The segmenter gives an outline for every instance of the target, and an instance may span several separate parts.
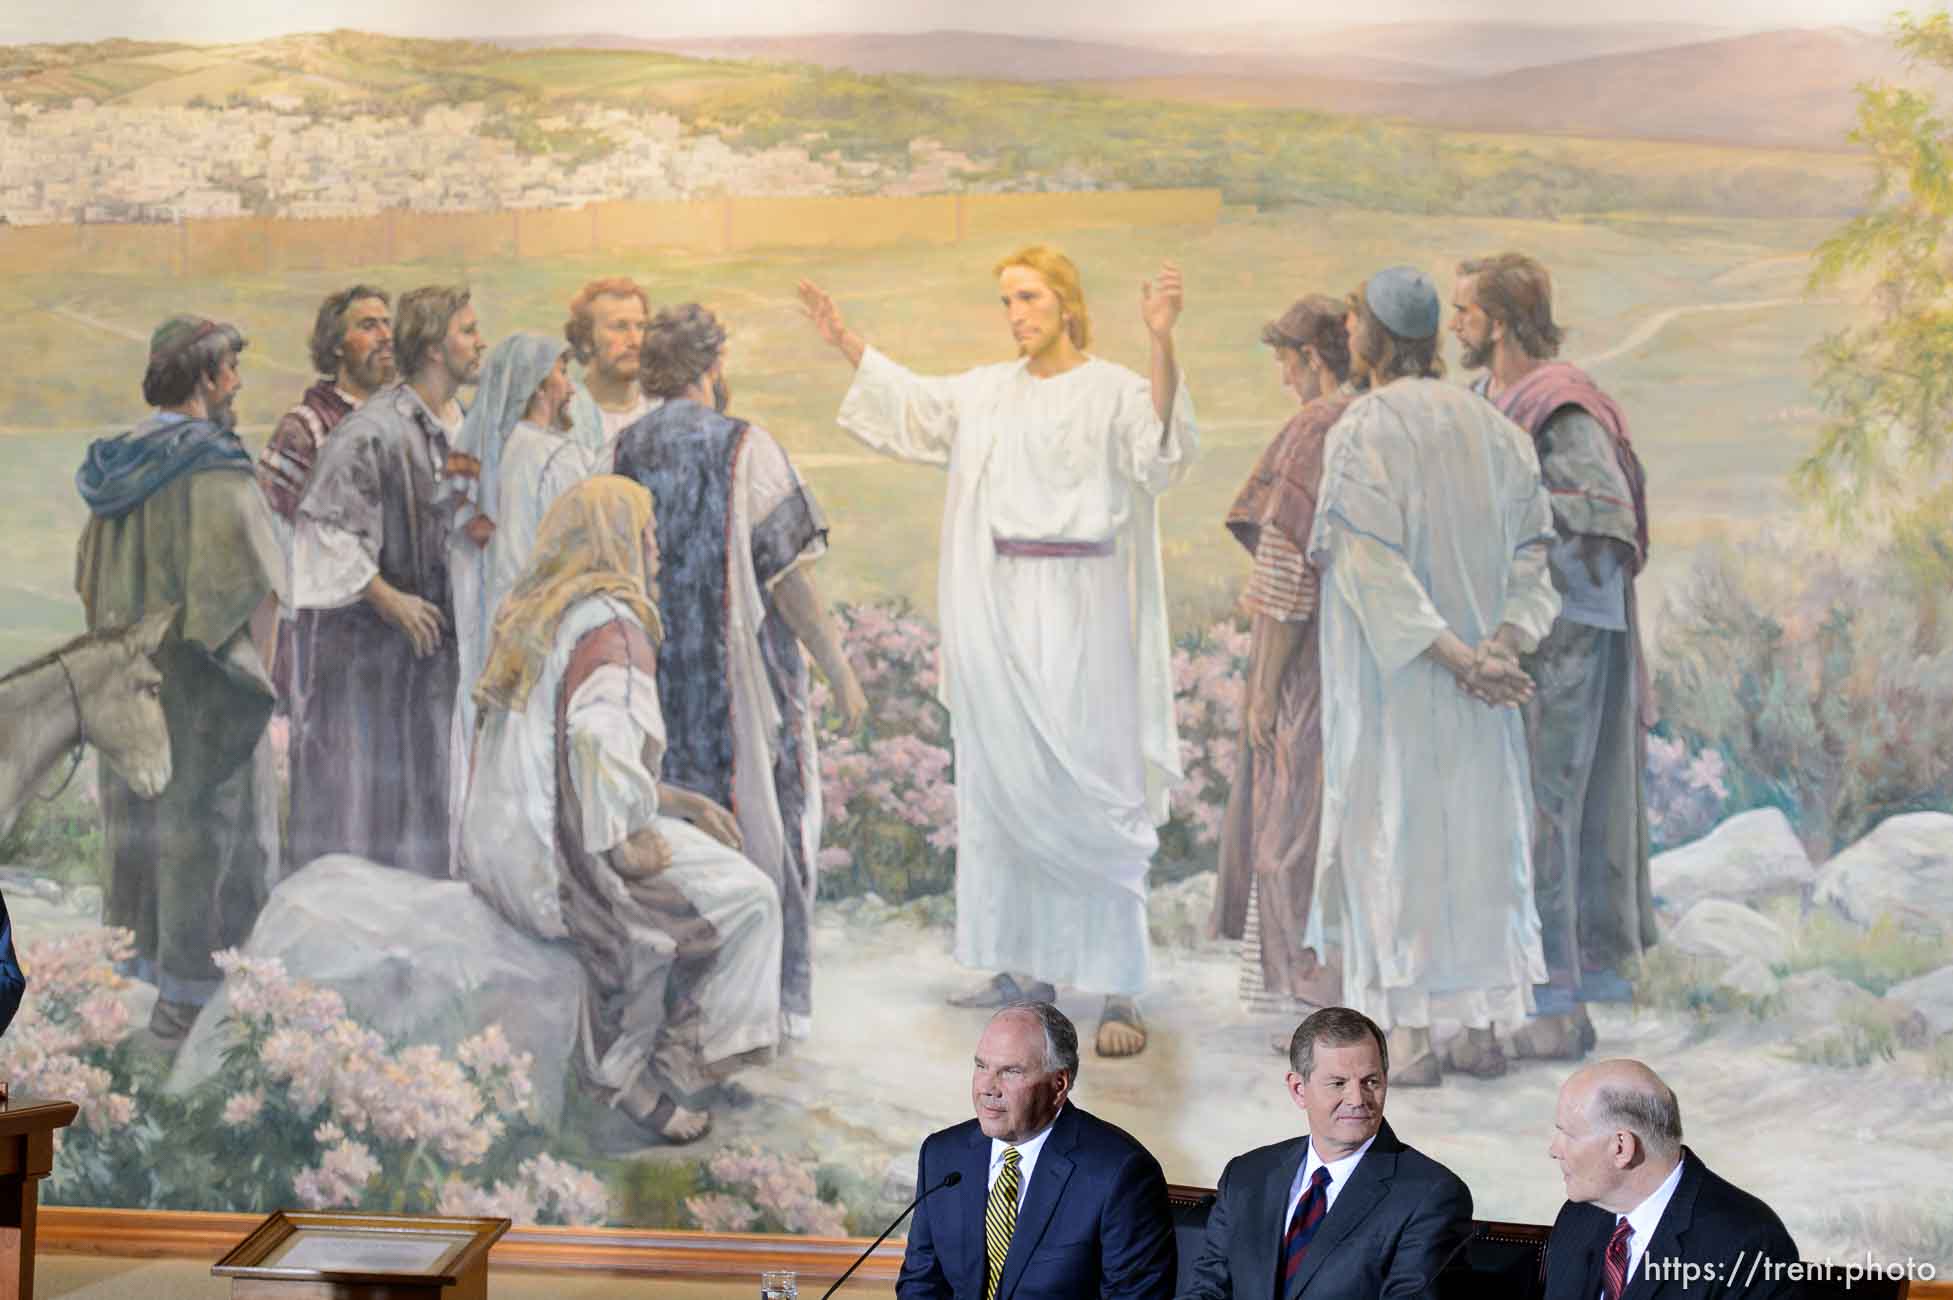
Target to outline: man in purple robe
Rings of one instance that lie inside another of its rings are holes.
[[[293,546],[294,626],[292,780],[287,856],[298,867],[326,853],[347,852],[430,876],[446,877],[449,870],[449,738],[459,672],[447,556],[455,506],[447,476],[467,470],[449,454],[462,416],[457,390],[478,378],[485,348],[467,289],[433,286],[408,292],[400,300],[393,347],[403,381],[381,390],[338,427],[326,442],[296,513]]]
[[[1463,346],[1463,365],[1487,372],[1473,387],[1533,438],[1556,525],[1549,569],[1563,606],[1549,633],[1521,663],[1538,687],[1525,709],[1535,809],[1534,884],[1550,983],[1535,991],[1539,1014],[1507,1038],[1517,1055],[1578,1060],[1597,1040],[1585,1002],[1627,1000],[1631,992],[1624,974],[1656,939],[1649,871],[1649,841],[1643,785],[1646,727],[1653,719],[1633,582],[1646,560],[1648,541],[1645,478],[1620,409],[1581,369],[1556,359],[1562,331],[1553,319],[1549,271],[1527,255],[1509,253],[1461,264],[1455,284],[1453,330]]]

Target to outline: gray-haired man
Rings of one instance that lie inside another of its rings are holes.
[[[1173,1293],[1177,1256],[1161,1166],[1134,1137],[1069,1102],[1078,1074],[1078,1036],[1072,1022],[1047,1001],[1006,1006],[991,1018],[975,1049],[972,1089],[975,1119],[931,1135],[921,1146],[917,1191],[926,1191],[956,1174],[957,1182],[918,1204],[896,1293],[905,1300],[1057,1300],[1087,1295],[1124,1300],[1164,1300]]]
[[[1618,1300],[1640,1272],[1667,1297],[1784,1297],[1800,1294],[1798,1282],[1785,1277],[1785,1267],[1798,1259],[1797,1248],[1777,1215],[1760,1200],[1712,1173],[1683,1143],[1679,1104],[1673,1091],[1644,1063],[1626,1058],[1599,1062],[1574,1073],[1560,1088],[1550,1155],[1560,1165],[1568,1199],[1556,1219],[1546,1250],[1546,1300]]]

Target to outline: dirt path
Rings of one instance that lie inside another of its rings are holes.
[[[1767,310],[1803,306],[1835,304],[1844,300],[1832,298],[1780,297],[1769,299],[1722,303],[1699,303],[1664,309],[1641,323],[1624,340],[1604,352],[1588,357],[1575,359],[1574,364],[1584,368],[1592,368],[1633,352],[1650,341],[1674,321],[1690,314]]]

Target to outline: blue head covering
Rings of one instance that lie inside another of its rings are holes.
[[[1431,338],[1438,333],[1441,314],[1439,295],[1430,277],[1414,267],[1401,265],[1388,268],[1370,277],[1366,283],[1365,298],[1371,311],[1383,325],[1399,338],[1415,341]]]
[[[476,395],[457,436],[455,449],[479,460],[481,467],[475,498],[477,508],[491,519],[499,517],[499,460],[508,433],[520,422],[532,397],[568,347],[563,339],[534,332],[521,332],[508,337],[494,347],[485,360]]]

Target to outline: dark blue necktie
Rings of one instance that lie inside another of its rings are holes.
[[[1298,1274],[1308,1249],[1327,1208],[1327,1190],[1332,1178],[1326,1166],[1318,1166],[1309,1185],[1298,1202],[1284,1237],[1281,1285],[1277,1292],[1278,1298]]]

